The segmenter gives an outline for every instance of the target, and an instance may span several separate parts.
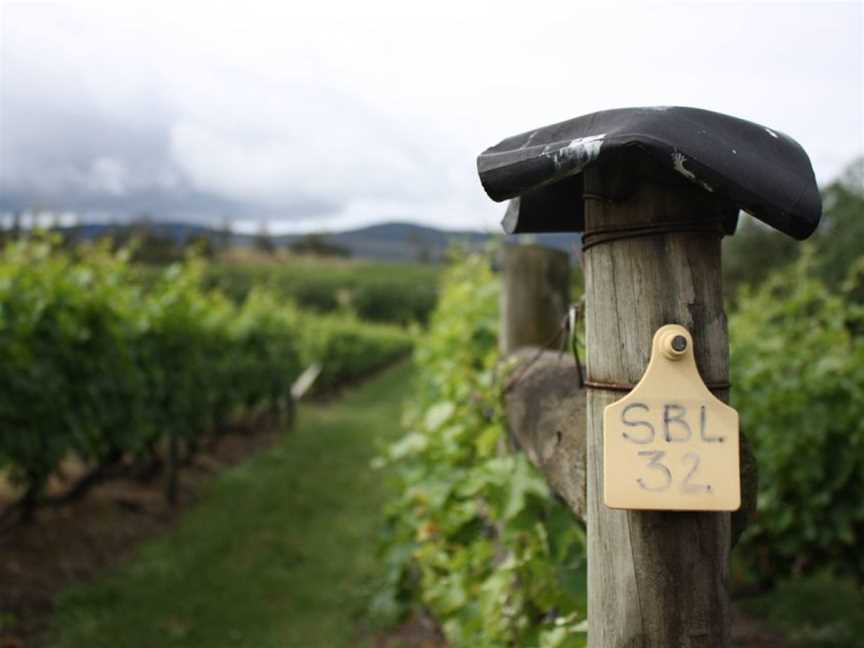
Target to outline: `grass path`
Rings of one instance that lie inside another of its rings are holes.
[[[375,559],[376,535],[389,482],[385,475],[368,467],[380,444],[399,435],[400,406],[410,386],[411,368],[401,364],[334,402],[302,406],[297,426],[276,447],[221,475],[171,534],[142,546],[130,563],[94,583],[74,588],[61,595],[54,634],[47,645],[62,647],[242,647],[266,648],[287,647],[334,648],[364,645],[358,632],[368,589],[380,568]]]

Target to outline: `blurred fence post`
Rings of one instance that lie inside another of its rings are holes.
[[[569,255],[565,252],[535,245],[523,245],[503,244],[500,251],[502,274],[500,351],[505,356],[520,348],[530,346],[537,347],[560,348],[561,340],[558,335],[569,304]]]

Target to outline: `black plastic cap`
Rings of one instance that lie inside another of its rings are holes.
[[[484,151],[476,160],[481,182],[488,195],[496,202],[516,198],[502,224],[508,233],[526,233],[583,231],[584,225],[582,171],[591,165],[648,155],[654,163],[715,196],[718,200],[734,205],[789,236],[803,241],[813,233],[821,219],[821,199],[810,160],[800,144],[781,132],[731,116],[700,109],[681,107],[619,109],[597,112],[513,136]]]

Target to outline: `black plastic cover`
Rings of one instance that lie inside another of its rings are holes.
[[[649,154],[656,163],[784,233],[802,241],[812,234],[821,218],[821,199],[810,160],[800,144],[781,132],[731,116],[700,109],[683,107],[657,107],[608,110],[586,115],[510,137],[479,155],[476,163],[483,187],[495,202],[520,197],[509,208],[502,226],[509,233],[564,231],[582,231],[584,225],[581,173],[587,166],[624,156]]]

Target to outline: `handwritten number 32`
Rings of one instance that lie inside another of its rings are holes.
[[[656,472],[657,476],[654,484],[649,484],[647,480],[640,477],[636,481],[643,490],[654,492],[666,491],[672,483],[673,479],[671,471],[662,461],[666,455],[665,451],[656,450],[654,451],[638,451],[639,456],[650,458],[646,467]],[[700,456],[693,451],[683,456],[682,461],[689,469],[681,484],[681,490],[686,493],[705,493],[711,491],[711,486],[706,484],[697,484],[690,482],[700,465]]]

